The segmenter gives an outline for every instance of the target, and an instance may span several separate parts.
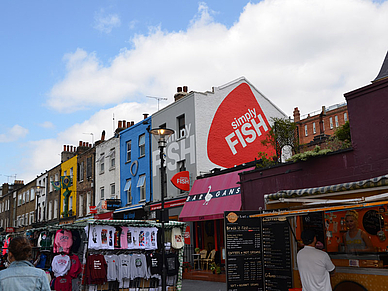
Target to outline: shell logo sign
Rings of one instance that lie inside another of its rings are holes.
[[[261,143],[267,136],[270,129],[269,123],[248,84],[243,83],[229,93],[218,108],[216,112],[209,130],[207,145],[207,151],[209,159],[215,164],[228,168],[232,167],[236,165],[251,161],[258,157],[258,152],[265,152],[270,156],[274,154],[274,150],[269,149]]]

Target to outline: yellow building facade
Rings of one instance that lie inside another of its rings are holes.
[[[60,214],[61,212],[61,217],[74,216],[76,215],[76,211],[77,183],[76,184],[77,178],[77,155],[74,156],[61,164],[61,180],[62,184],[61,189],[61,200],[60,205],[61,209]],[[66,211],[65,207],[66,201],[66,195],[70,190],[70,194],[68,197],[68,215],[66,215]],[[62,180],[66,177],[70,177],[70,183],[67,183]]]

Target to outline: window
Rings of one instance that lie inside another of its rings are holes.
[[[313,133],[316,134],[316,125],[314,121],[313,126]]]
[[[87,159],[87,163],[86,170],[87,179],[92,177],[92,157],[88,157]]]
[[[126,159],[127,162],[131,162],[131,140],[127,142],[126,145],[126,150],[127,154]]]
[[[59,181],[59,175],[57,172],[55,175],[55,180],[56,182]]]
[[[26,198],[26,192],[23,192],[22,203],[23,204],[25,204]]]
[[[49,189],[50,194],[53,190],[53,184],[52,186],[53,180],[53,176],[50,176]]]
[[[58,200],[55,200],[54,203],[54,208],[53,217],[54,219],[58,218]]]
[[[111,170],[113,168],[115,168],[115,151],[113,148],[110,153],[110,166]]]
[[[80,162],[82,163],[78,163],[77,168],[78,166],[77,175],[77,181],[78,181],[82,182],[84,178],[84,162]]]
[[[333,129],[333,119],[331,116],[329,119],[330,125],[330,129]]]
[[[141,201],[146,199],[145,177],[145,175],[140,175],[139,178],[138,182],[137,187],[140,188],[140,201]]]
[[[33,201],[35,198],[35,193],[34,189],[31,189],[30,201]],[[43,191],[42,189],[41,191]]]
[[[48,220],[51,220],[53,216],[52,214],[54,213],[52,213],[53,209],[53,201],[49,201],[48,214]]]
[[[143,134],[139,136],[139,157],[145,156],[145,134]]]
[[[90,214],[91,198],[91,192],[88,192],[87,195],[87,201],[86,199],[87,206],[86,204],[87,210],[87,214]]]
[[[115,198],[115,184],[111,184],[110,186],[111,190],[111,198]]]
[[[305,136],[308,136],[308,129],[306,124],[305,127]]]
[[[322,125],[323,131],[325,131],[325,127],[324,120],[322,120]]]
[[[34,211],[30,212],[30,220],[29,218],[30,222],[29,225],[30,223],[30,225],[34,223],[34,212],[32,212]]]
[[[101,155],[100,166],[100,174],[103,174],[104,172],[104,154]]]
[[[124,188],[124,192],[127,192],[127,205],[128,205],[132,204],[131,189],[131,179],[127,179],[129,180],[126,180],[126,183]]]
[[[69,200],[68,210],[70,211],[74,208],[72,208],[73,204],[73,196],[71,196],[70,195]]]
[[[345,123],[348,119],[347,118],[347,113],[345,111],[344,116],[344,121]]]
[[[67,171],[64,171],[64,176],[67,176]]]
[[[338,128],[339,126],[338,116],[335,116],[335,127]]]
[[[184,114],[182,115],[178,117],[177,116],[178,133],[178,138],[181,138],[185,137],[185,116]]]
[[[73,177],[73,167],[71,167],[70,170],[70,176],[72,180]]]
[[[26,202],[29,202],[31,200],[29,199],[30,197],[29,193],[30,195],[29,190],[27,190],[26,193]],[[31,190],[32,190],[32,189],[31,188]]]
[[[22,194],[19,194],[18,197],[18,206],[22,205]]]
[[[82,217],[84,214],[83,210],[84,202],[84,198],[85,197],[81,196],[79,198],[79,210],[78,212],[80,217]]]
[[[100,199],[103,200],[104,200],[104,187],[101,187],[100,190]]]

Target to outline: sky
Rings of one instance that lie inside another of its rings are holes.
[[[235,0],[230,1],[212,0],[207,1],[149,0],[138,1],[110,0],[56,1],[2,0],[0,7],[0,183],[13,183],[16,178],[27,183],[59,164],[63,145],[78,145],[78,141],[93,142],[100,139],[102,131],[106,130],[106,138],[111,138],[119,120],[139,122],[145,113],[152,114],[158,110],[158,100],[146,96],[169,98],[159,102],[160,108],[172,103],[176,87],[188,85],[189,91],[205,92],[243,76],[287,115],[292,116],[294,107],[298,107],[302,116],[319,110],[323,107],[345,102],[343,94],[369,84],[377,76],[388,49],[388,1],[366,0],[268,0],[259,1]]]

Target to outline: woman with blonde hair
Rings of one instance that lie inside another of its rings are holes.
[[[373,246],[372,242],[370,238],[365,231],[358,228],[358,214],[356,210],[348,210],[345,215],[345,223],[348,229],[346,233],[344,233],[343,237],[344,245],[345,243],[345,248],[347,252],[374,252],[375,250]]]
[[[29,240],[26,237],[20,236],[12,239],[8,247],[8,259],[10,263],[7,269],[0,271],[0,291],[39,291],[37,290],[49,291],[50,289],[48,278],[43,270],[37,268],[28,261],[30,258],[32,250]]]

